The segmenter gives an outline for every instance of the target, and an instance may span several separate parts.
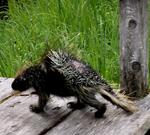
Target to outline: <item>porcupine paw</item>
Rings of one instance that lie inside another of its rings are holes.
[[[82,103],[70,102],[68,104],[67,102],[67,107],[71,109],[80,109],[78,110],[85,108],[86,106],[86,105]]]
[[[105,112],[106,112],[106,105],[105,104],[100,108],[102,109],[97,110],[95,113],[95,117],[98,118],[102,118],[103,117]]]
[[[31,112],[33,112],[38,113],[43,112],[43,108],[41,108],[38,106],[33,104],[32,106],[31,104],[29,108]]]

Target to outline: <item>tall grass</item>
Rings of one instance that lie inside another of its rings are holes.
[[[33,63],[38,60],[46,48],[55,49],[62,48],[80,57],[85,61],[92,65],[92,67],[98,71],[105,78],[111,82],[119,82],[119,54],[118,41],[119,43],[118,34],[118,4],[117,0],[51,0],[21,0],[23,2],[9,1],[9,19],[6,21],[1,21],[0,24],[0,76],[4,76],[11,77],[15,75],[16,71],[20,69],[23,65]]]

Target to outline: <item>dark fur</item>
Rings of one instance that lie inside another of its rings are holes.
[[[36,92],[38,95],[39,96],[38,105],[30,105],[30,110],[37,113],[42,112],[44,107],[46,104],[50,95],[51,94],[62,97],[67,97],[74,96],[78,98],[77,103],[72,102],[68,103],[68,107],[76,109],[81,109],[87,105],[85,104],[87,104],[94,107],[98,109],[98,110],[95,114],[96,117],[101,117],[106,110],[106,106],[98,101],[94,98],[94,94],[90,93],[89,96],[91,96],[91,101],[86,101],[80,100],[80,99],[77,93],[68,88],[65,84],[66,84],[64,76],[59,73],[60,72],[54,71],[48,71],[47,73],[43,71],[42,67],[38,65],[34,66],[33,66],[27,69],[20,75],[16,77],[12,84],[12,88],[15,90],[24,91],[32,87],[36,90]],[[98,103],[96,104],[92,104],[92,100],[94,100]]]
[[[35,65],[30,67],[25,70],[19,75],[16,77],[12,84],[12,88],[15,90],[24,91],[30,88],[34,88],[39,97],[38,104],[36,105],[30,105],[30,109],[34,112],[38,113],[43,111],[43,109],[47,102],[50,95],[52,94],[61,97],[68,97],[73,96],[77,98],[77,102],[76,103],[72,102],[68,103],[68,107],[76,109],[81,109],[85,107],[87,105],[91,106],[97,109],[97,111],[95,114],[96,117],[102,117],[106,110],[106,106],[105,104],[98,101],[95,97],[96,93],[98,93],[99,89],[103,89],[107,92],[101,94],[104,98],[117,105],[116,101],[114,102],[111,97],[117,98],[115,94],[109,85],[89,66],[83,62],[80,61],[68,55],[61,53],[52,52],[45,57],[40,64]],[[113,96],[112,97],[110,96],[106,93],[109,93]],[[121,102],[118,99],[117,102]],[[98,86],[98,89],[95,88]]]

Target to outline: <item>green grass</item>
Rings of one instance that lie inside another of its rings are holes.
[[[74,54],[90,64],[95,69],[105,78],[111,82],[115,83],[119,83],[119,39],[118,34],[119,30],[118,27],[119,19],[118,8],[118,4],[117,0],[51,0],[36,0],[33,3],[32,0],[22,0],[22,3],[17,4],[14,0],[9,2],[9,19],[6,21],[0,21],[0,76],[13,77],[17,71],[23,67],[23,65],[27,65],[38,61],[45,50],[47,48],[53,49],[62,48]]]

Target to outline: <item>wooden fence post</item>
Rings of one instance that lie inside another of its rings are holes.
[[[133,97],[142,97],[147,94],[148,84],[148,51],[147,38],[148,28],[147,24],[148,12],[148,0],[120,0],[120,49],[121,57],[120,61],[121,65],[121,90]]]

